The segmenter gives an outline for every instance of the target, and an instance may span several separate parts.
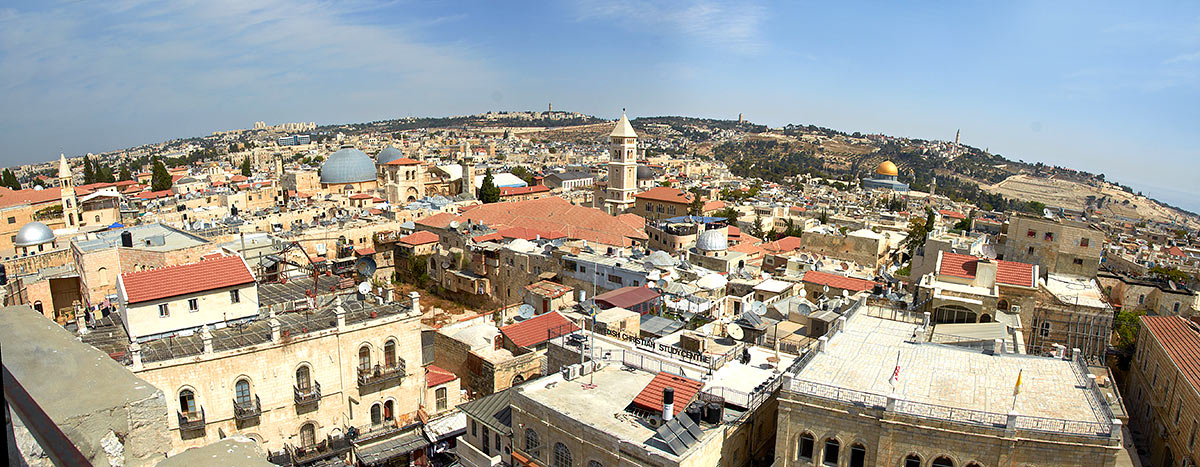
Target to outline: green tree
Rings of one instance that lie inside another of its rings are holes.
[[[1025,211],[1037,215],[1042,215],[1046,206],[1045,204],[1037,201],[1029,201],[1025,206]]]
[[[241,174],[244,176],[249,177],[252,175],[252,171],[250,163],[250,157],[244,157],[241,165]]]
[[[534,174],[529,170],[523,166],[516,166],[509,172],[519,178],[520,178],[528,184],[533,185],[534,183]]]
[[[85,155],[83,162],[83,172],[84,184],[88,184],[95,183],[96,180],[95,175],[95,170],[89,157]]]
[[[701,216],[703,212],[703,207],[705,203],[703,199],[699,195],[692,193],[693,200],[689,203],[689,214],[695,216]]]
[[[128,181],[133,179],[128,164],[123,164],[120,171],[118,181]]]
[[[5,168],[2,175],[2,180],[0,180],[0,185],[10,188],[14,190],[20,190],[21,186],[19,182],[11,170]]]
[[[95,182],[102,183],[111,183],[116,181],[111,167],[106,165],[95,164],[94,173]]]
[[[478,199],[484,203],[494,203],[500,201],[500,189],[495,185],[493,175],[490,168],[486,172],[481,187],[478,191]]]
[[[170,189],[173,183],[172,178],[162,160],[155,156],[152,162],[151,187],[153,191],[160,191]]]
[[[714,213],[714,217],[722,218],[726,219],[726,224],[729,225],[736,226],[737,224],[738,212],[731,206],[727,206],[718,211]]]

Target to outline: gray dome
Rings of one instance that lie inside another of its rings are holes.
[[[320,181],[324,184],[345,184],[363,182],[376,180],[376,170],[374,161],[365,153],[352,147],[344,146],[343,148],[331,154],[321,167]]]
[[[389,145],[377,154],[375,161],[375,165],[382,165],[397,159],[404,157],[403,152],[393,146]]]
[[[23,247],[36,246],[42,244],[53,242],[55,238],[53,231],[46,225],[40,222],[30,222],[19,229],[14,242],[14,246]]]
[[[705,251],[723,251],[728,249],[728,240],[726,234],[720,230],[716,229],[707,230],[700,234],[696,243],[697,249]]]
[[[656,177],[653,171],[649,166],[639,165],[636,170],[636,178],[639,180],[648,180],[656,178]]]

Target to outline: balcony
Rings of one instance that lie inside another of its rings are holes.
[[[233,405],[235,418],[240,421],[252,419],[261,415],[261,406],[259,398],[256,394],[253,400],[240,402],[235,399]]]
[[[335,437],[331,436],[314,444],[306,446],[299,446],[285,445],[285,450],[270,457],[271,461],[280,465],[301,465],[345,454],[351,449],[350,440],[344,437]]]
[[[197,411],[187,412],[177,411],[179,428],[182,431],[203,430],[205,425],[205,415],[204,410],[202,407]]]
[[[296,405],[301,405],[314,404],[320,400],[321,396],[321,391],[319,382],[314,381],[313,384],[305,388],[294,386],[294,399]]]
[[[360,388],[366,386],[384,383],[393,380],[402,380],[406,375],[406,371],[403,364],[403,360],[398,362],[382,365],[378,364],[370,368],[358,368],[358,384]]]

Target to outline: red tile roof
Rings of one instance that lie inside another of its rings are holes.
[[[240,256],[224,256],[219,258],[202,260],[198,262],[121,274],[120,279],[128,303],[136,303],[252,283],[256,280],[252,273]]]
[[[141,192],[137,194],[136,197],[142,199],[154,199],[171,196],[174,193],[169,189],[166,190]]]
[[[398,242],[414,246],[439,242],[439,236],[433,232],[425,231],[419,231],[401,238],[397,240]]]
[[[372,247],[366,247],[362,248],[355,248],[355,253],[360,256],[367,256],[375,254],[376,250]]]
[[[526,194],[545,192],[550,192],[549,188],[543,185],[533,185],[535,186],[519,187],[500,187],[500,196],[514,196]]]
[[[458,377],[453,373],[449,371],[432,364],[430,364],[425,368],[426,374],[426,379],[427,387],[431,388],[443,384],[456,380]]]
[[[878,283],[868,280],[848,277],[820,271],[812,270],[805,273],[802,279],[803,282],[817,285],[828,286],[831,288],[848,290],[858,292],[872,289]]]
[[[679,204],[688,204],[692,201],[693,195],[676,188],[666,187],[655,187],[645,191],[634,195],[635,198],[663,202]]]
[[[702,382],[664,372],[659,372],[650,382],[635,398],[632,403],[640,408],[660,413],[664,410],[663,391],[666,387],[670,387],[674,390],[673,415],[677,415],[687,407],[702,387]]]
[[[1184,252],[1177,246],[1172,246],[1166,250],[1167,254],[1174,256],[1181,257],[1185,256]]]
[[[769,242],[762,245],[763,249],[771,253],[790,252],[801,248],[801,241],[800,237],[788,236],[775,241]]]
[[[248,178],[248,177],[241,175],[234,175],[229,179],[233,182],[243,182],[249,179]]]
[[[385,163],[384,165],[419,165],[421,162],[410,158],[403,157]]]
[[[1001,284],[1025,287],[1034,287],[1034,265],[1010,261],[990,260],[998,263],[996,276],[996,281]],[[977,264],[980,259],[973,256],[941,251],[942,258],[938,274],[971,279],[976,277]]]
[[[726,205],[725,201],[717,200],[713,200],[705,202],[702,208],[702,212],[707,212],[719,210],[723,209]]]
[[[939,210],[939,213],[943,216],[955,219],[965,219],[966,217],[965,215],[955,211],[945,210]]]
[[[557,312],[549,312],[530,319],[500,328],[501,332],[518,347],[532,347],[548,341],[551,337],[555,337],[580,329]],[[551,332],[555,333],[555,336],[551,336]]]
[[[369,194],[363,193],[358,193],[353,195],[352,195],[348,198],[351,199],[356,200],[365,199],[371,199],[373,196]]]
[[[1179,316],[1141,316],[1141,324],[1161,345],[1167,354],[1187,379],[1192,388],[1200,388],[1200,331],[1194,324]]]
[[[0,207],[7,207],[27,203],[33,205],[48,202],[61,202],[61,187],[54,187],[37,190],[32,189],[12,190],[8,188],[0,187]]]
[[[545,198],[478,205],[457,216],[449,213],[441,213],[416,221],[416,224],[445,229],[451,221],[483,223],[498,230],[518,226],[558,235],[575,240],[586,240],[606,245],[629,246],[635,239],[644,240],[648,238],[644,230],[645,220],[634,214],[624,214],[612,216],[599,209],[574,205],[558,196],[550,196]]]
[[[615,307],[628,309],[659,297],[659,293],[644,286],[629,286],[600,294],[594,297],[594,301],[605,303]]]

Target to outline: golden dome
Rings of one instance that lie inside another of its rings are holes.
[[[897,166],[889,160],[885,160],[884,162],[880,163],[876,170],[876,174],[880,175],[889,176],[898,176],[898,171]]]

